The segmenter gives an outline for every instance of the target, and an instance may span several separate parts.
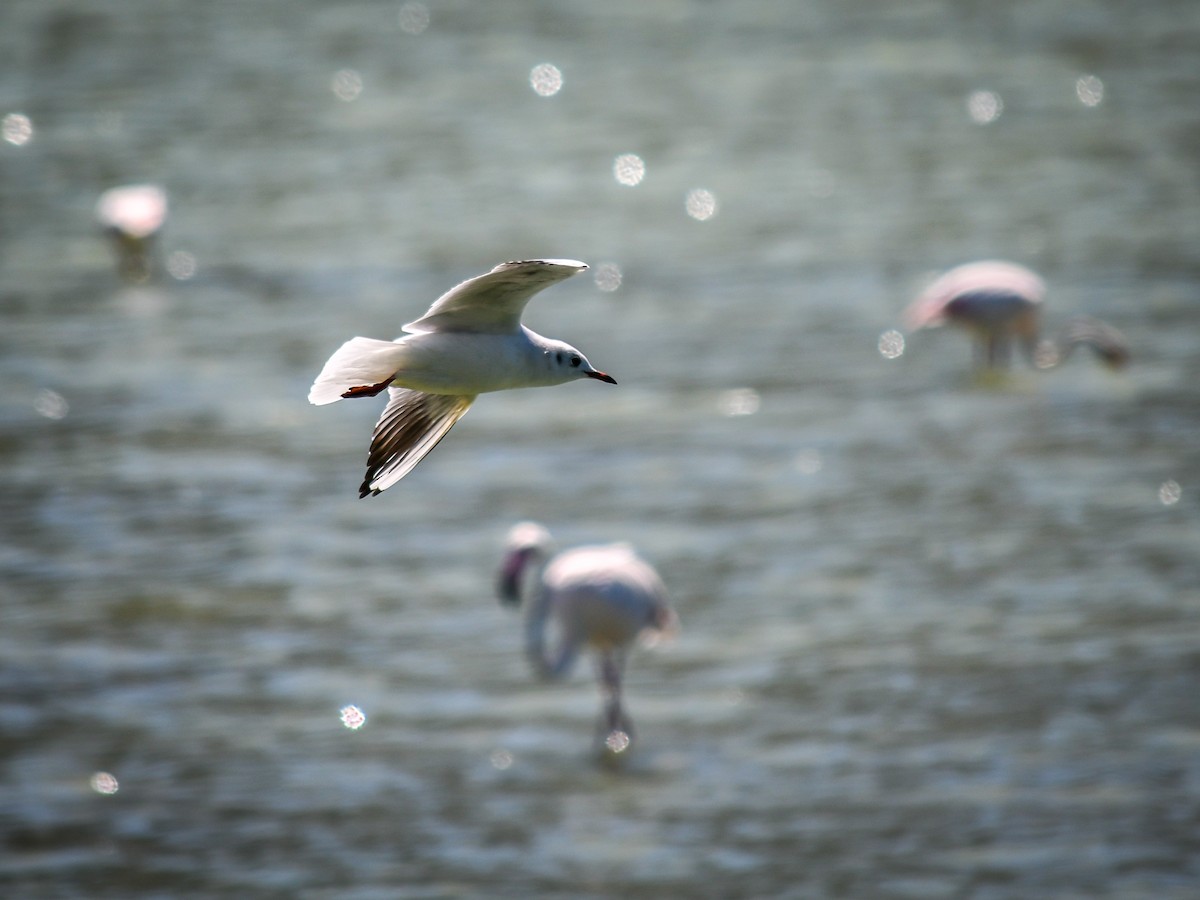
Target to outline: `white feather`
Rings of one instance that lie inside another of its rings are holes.
[[[356,336],[343,344],[328,360],[311,387],[308,399],[313,405],[326,405],[342,399],[342,394],[352,387],[378,384],[395,375],[400,367],[404,352],[401,343]]]
[[[441,296],[421,318],[405,325],[403,331],[412,333],[433,332],[467,332],[497,334],[508,334],[519,328],[522,313],[530,298],[547,287],[588,268],[586,264],[575,260],[550,259],[507,262],[497,266],[487,273],[464,281]]]

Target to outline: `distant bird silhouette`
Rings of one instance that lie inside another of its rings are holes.
[[[581,649],[586,646],[597,656],[597,674],[604,699],[600,738],[609,752],[622,753],[632,743],[633,727],[622,706],[622,677],[628,651],[638,637],[654,639],[677,629],[678,619],[668,604],[665,587],[654,569],[625,544],[579,547],[554,555],[551,534],[537,523],[527,522],[513,526],[508,536],[504,561],[498,577],[498,596],[507,605],[526,605],[525,651],[535,671],[545,679],[560,679],[569,673]],[[552,651],[546,647],[546,628],[551,619],[560,636],[557,648]]]
[[[117,257],[118,270],[123,277],[134,282],[145,282],[153,272],[154,247],[156,239],[167,219],[168,205],[166,192],[160,187],[150,184],[135,184],[111,188],[100,195],[95,208],[96,219],[112,240]]]
[[[594,368],[581,352],[564,342],[543,337],[521,324],[521,315],[532,295],[589,267],[576,260],[550,259],[507,262],[457,285],[435,301],[422,317],[402,327],[407,334],[391,342],[358,336],[344,343],[327,361],[310,389],[309,402],[319,406],[350,398],[374,397],[386,389],[390,397],[373,433],[360,498],[379,494],[405,476],[430,452],[468,410],[479,393],[528,387],[559,385],[586,377],[616,385],[615,378]]]
[[[1129,360],[1128,342],[1117,329],[1099,320],[1084,316],[1073,318],[1051,339],[1040,339],[1042,307],[1046,290],[1043,280],[1028,268],[1004,261],[981,261],[958,266],[941,275],[919,294],[904,314],[906,328],[915,330],[949,324],[967,331],[975,341],[977,366],[986,369],[1007,367],[1012,343],[1017,342],[1029,363],[1040,369],[1050,369],[1062,364],[1079,344],[1088,346],[1105,365],[1114,369],[1124,366]]]

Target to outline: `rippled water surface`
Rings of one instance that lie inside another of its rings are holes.
[[[10,0],[0,11],[0,590],[0,893],[7,897],[1189,897],[1200,887],[1200,118],[1200,9],[1194,3],[694,2],[369,3]],[[528,324],[577,345],[620,381],[486,396],[415,473],[377,499],[355,497],[378,402],[309,407],[306,389],[330,351],[354,333],[390,338],[445,288],[508,258],[580,257],[593,269],[535,299]],[[684,626],[673,645],[634,655],[626,685],[639,740],[618,766],[598,765],[592,743],[599,698],[584,665],[566,685],[534,682],[521,655],[520,623],[491,596],[505,530],[524,517],[542,520],[565,544],[628,538],[662,571]],[[877,344],[931,272],[981,256],[1018,259],[1049,281],[1048,325],[1087,311],[1129,335],[1134,365],[1113,375],[1080,355],[1058,371],[976,382],[962,335],[925,331],[889,360]],[[155,279],[126,285],[90,215],[102,189],[138,180],[164,184],[172,204]],[[339,711],[353,704],[367,720],[351,730]]]

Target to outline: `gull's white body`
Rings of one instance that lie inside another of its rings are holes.
[[[578,350],[563,342],[541,336],[521,324],[520,318],[527,301],[537,292],[588,267],[574,260],[536,260],[504,263],[488,273],[463,282],[438,299],[421,318],[404,326],[406,334],[393,342],[357,336],[343,344],[327,362],[311,387],[309,401],[320,406],[348,397],[373,396],[387,388],[390,400],[375,429],[360,497],[378,493],[402,478],[427,454],[469,408],[477,394],[526,387],[549,386],[589,377],[615,384],[615,380],[594,368]]]
[[[548,365],[545,348],[538,342],[539,335],[522,326],[517,332],[506,335],[442,332],[417,333],[391,341],[357,337],[344,344],[326,364],[310,391],[309,400],[315,405],[325,405],[342,399],[342,393],[350,386],[376,384],[396,373],[395,385],[433,394],[470,395],[523,387],[552,386],[574,378],[565,379]]]

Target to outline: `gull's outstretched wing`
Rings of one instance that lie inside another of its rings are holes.
[[[508,262],[499,265],[488,273],[462,282],[439,298],[422,317],[404,326],[405,332],[462,332],[506,334],[517,331],[524,307],[532,296],[547,287],[587,268],[586,264],[573,260],[551,259]]]
[[[360,489],[360,498],[380,493],[408,474],[438,443],[467,411],[475,399],[474,395],[447,395],[431,394],[404,388],[390,387],[389,402],[375,427],[369,452],[366,475]]]

